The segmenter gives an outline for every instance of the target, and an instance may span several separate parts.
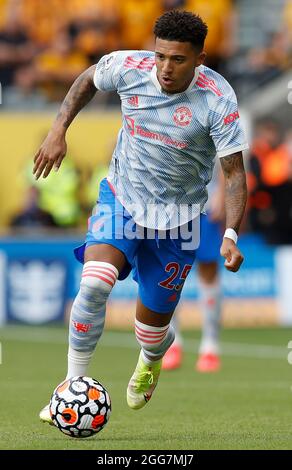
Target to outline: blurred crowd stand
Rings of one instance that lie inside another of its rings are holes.
[[[292,0],[155,0],[0,0],[0,81],[3,91],[3,104],[0,111],[15,109],[28,110],[36,109],[43,110],[52,105],[57,106],[76,77],[85,69],[96,62],[105,54],[117,49],[153,49],[154,43],[152,31],[155,19],[165,11],[175,8],[189,10],[201,15],[208,25],[209,31],[206,43],[207,57],[206,64],[223,74],[233,86],[241,102],[292,68]],[[246,230],[261,233],[271,244],[291,244],[292,236],[292,137],[291,124],[283,119],[279,122],[268,117],[254,124],[252,132],[250,156],[246,161],[248,173],[249,197]],[[52,173],[48,179],[36,184],[27,176],[27,192],[24,204],[17,215],[12,216],[11,223],[14,227],[29,220],[31,213],[41,223],[54,224],[58,227],[77,227],[83,224],[95,199],[99,180],[106,174],[106,166],[93,163],[91,167],[76,168],[69,157],[58,174]],[[89,106],[95,109],[97,103],[104,108],[119,103],[116,93],[103,93],[98,95]],[[100,155],[100,161],[108,161],[107,155]]]
[[[23,232],[37,231],[42,228],[66,230],[78,229],[84,231],[89,215],[97,201],[99,185],[102,179],[107,176],[113,149],[113,143],[111,138],[108,143],[107,152],[104,158],[100,158],[98,164],[90,165],[84,165],[80,168],[74,161],[74,157],[69,151],[58,172],[52,171],[48,178],[36,180],[32,172],[33,168],[32,158],[28,159],[17,178],[17,189],[22,195],[18,209],[11,215],[10,228],[19,229]]]
[[[240,94],[247,93],[259,84],[271,79],[291,66],[292,4],[291,0],[212,0],[125,0],[121,2],[117,0],[0,0],[0,80],[7,93],[7,107],[15,102],[24,103],[33,96],[35,102],[38,95],[40,107],[45,103],[58,102],[77,75],[88,66],[95,63],[105,54],[118,49],[152,49],[154,44],[152,30],[156,18],[165,11],[173,8],[190,10],[202,16],[209,26],[209,33],[206,41],[207,65],[226,74]],[[17,100],[13,100],[13,93],[17,95]],[[112,97],[108,97],[111,104]]]

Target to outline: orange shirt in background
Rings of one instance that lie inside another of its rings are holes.
[[[274,150],[268,153],[262,165],[262,180],[266,185],[271,186],[278,186],[285,183],[289,178],[291,172],[290,167],[290,155],[286,143],[278,147]]]

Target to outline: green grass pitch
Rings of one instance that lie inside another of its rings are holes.
[[[65,328],[8,326],[0,330],[0,337],[2,345],[2,363],[0,367],[1,395],[0,449],[118,449],[161,450],[231,449],[292,449],[292,366],[288,362],[288,342],[292,340],[292,329],[254,329],[226,330],[222,332],[223,364],[222,371],[212,375],[200,374],[194,371],[194,365],[200,332],[189,332],[184,334],[185,350],[183,367],[178,371],[163,372],[152,400],[141,410],[135,411],[128,409],[125,396],[127,384],[137,361],[138,349],[133,333],[113,331],[105,332],[96,352],[88,373],[103,383],[109,391],[112,401],[112,415],[106,427],[95,437],[79,440],[65,436],[57,429],[38,421],[38,411],[46,404],[53,389],[63,378],[66,366],[67,332]]]

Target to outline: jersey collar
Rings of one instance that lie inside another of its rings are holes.
[[[187,89],[182,92],[178,93],[170,94],[165,93],[162,89],[157,77],[157,68],[155,64],[154,67],[152,69],[150,76],[152,81],[159,92],[169,96],[174,96],[179,95],[183,93],[187,93],[192,89],[198,78],[198,76],[200,72],[200,68],[201,66],[195,68],[195,71],[194,76],[190,84]]]

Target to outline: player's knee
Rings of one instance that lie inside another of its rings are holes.
[[[103,299],[106,300],[112,289],[117,279],[118,275],[118,271],[116,267],[109,263],[103,262],[93,261],[89,261],[84,264],[80,286],[80,288],[90,300],[99,299],[99,300]]]
[[[141,347],[146,350],[151,351],[158,350],[163,345],[171,333],[172,336],[173,328],[168,325],[161,327],[156,327],[147,325],[140,322],[137,319],[135,322],[135,330],[136,338]]]

